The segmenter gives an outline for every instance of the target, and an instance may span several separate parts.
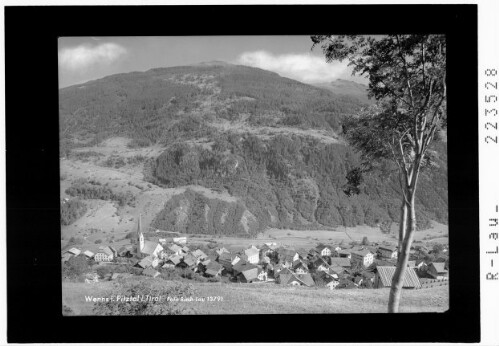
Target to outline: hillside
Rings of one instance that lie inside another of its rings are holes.
[[[353,114],[367,103],[348,91],[346,95],[301,83],[264,70],[218,62],[115,75],[60,90],[61,176],[62,197],[80,200],[88,210],[82,209],[79,202],[65,205],[66,225],[62,228],[66,236],[83,236],[91,242],[101,237],[121,237],[133,228],[139,214],[143,215],[145,225],[173,232],[252,237],[270,227],[292,229],[330,229],[335,227],[364,225],[377,226],[398,220],[399,197],[396,177],[367,177],[358,196],[347,196],[343,191],[346,173],[358,164],[358,156],[343,141],[341,135],[341,118]],[[445,143],[437,143],[433,149],[439,153],[438,169],[422,173],[418,199],[418,214],[421,229],[429,226],[431,220],[447,224],[447,172]]]
[[[361,102],[369,104],[374,102],[374,100],[367,98],[367,86],[363,84],[358,83],[351,81],[340,79],[338,79],[331,82],[319,83],[314,84],[314,86],[328,90],[332,92],[337,95],[341,95],[348,96],[356,98]]]

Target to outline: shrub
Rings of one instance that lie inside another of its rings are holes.
[[[98,244],[102,243],[102,240],[100,239],[96,239],[98,240],[94,240],[96,241],[93,243]]]
[[[67,202],[61,204],[61,225],[70,225],[85,214],[87,210],[86,204],[78,199],[74,199]]]
[[[145,300],[122,302],[117,303],[114,301],[102,302],[98,302],[94,305],[93,312],[98,315],[170,315],[193,314],[195,310],[179,301],[169,301],[168,297],[172,298],[175,297],[179,298],[192,296],[195,292],[191,285],[179,282],[168,282],[146,279],[120,280],[114,284],[114,289],[109,292],[109,296],[118,294],[125,297],[136,296],[147,296],[155,298],[158,297],[158,300]]]
[[[70,279],[74,279],[78,278],[85,273],[90,269],[89,263],[84,256],[73,256],[67,261],[63,264],[62,271],[63,276]]]

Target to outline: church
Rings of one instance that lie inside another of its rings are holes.
[[[144,239],[143,233],[141,229],[141,215],[139,215],[139,218],[137,230],[137,239],[135,253],[137,258],[141,259],[150,256],[155,257],[159,257],[160,253],[163,251],[163,247],[159,243],[147,240]]]

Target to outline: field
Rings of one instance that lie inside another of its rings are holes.
[[[249,284],[201,283],[193,283],[196,290],[195,298],[204,298],[205,301],[183,302],[201,314],[266,314],[311,313],[384,313],[387,309],[389,289],[355,289],[333,290],[298,287],[285,287],[271,283]],[[426,312],[444,312],[449,308],[448,285],[433,288],[416,290],[403,290],[400,308],[401,313]],[[85,295],[91,295],[95,297],[106,297],[112,292],[113,282],[103,282],[92,284],[63,282],[63,304],[67,305],[78,315],[92,315],[92,302],[85,302]],[[206,297],[222,297],[223,301],[208,301]]]

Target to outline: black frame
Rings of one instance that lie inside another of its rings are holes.
[[[7,219],[7,242],[8,342],[324,342],[478,342],[480,338],[479,231],[478,208],[478,114],[477,5],[240,5],[233,6],[83,6],[5,7]],[[359,34],[397,33],[442,33],[447,35],[448,59],[448,145],[450,247],[454,255],[451,270],[454,278],[450,285],[450,310],[444,313],[394,314],[322,314],[314,315],[246,316],[76,317],[62,317],[61,290],[59,200],[58,84],[57,39],[61,36],[263,35]],[[300,333],[293,332],[295,326],[300,326]]]

